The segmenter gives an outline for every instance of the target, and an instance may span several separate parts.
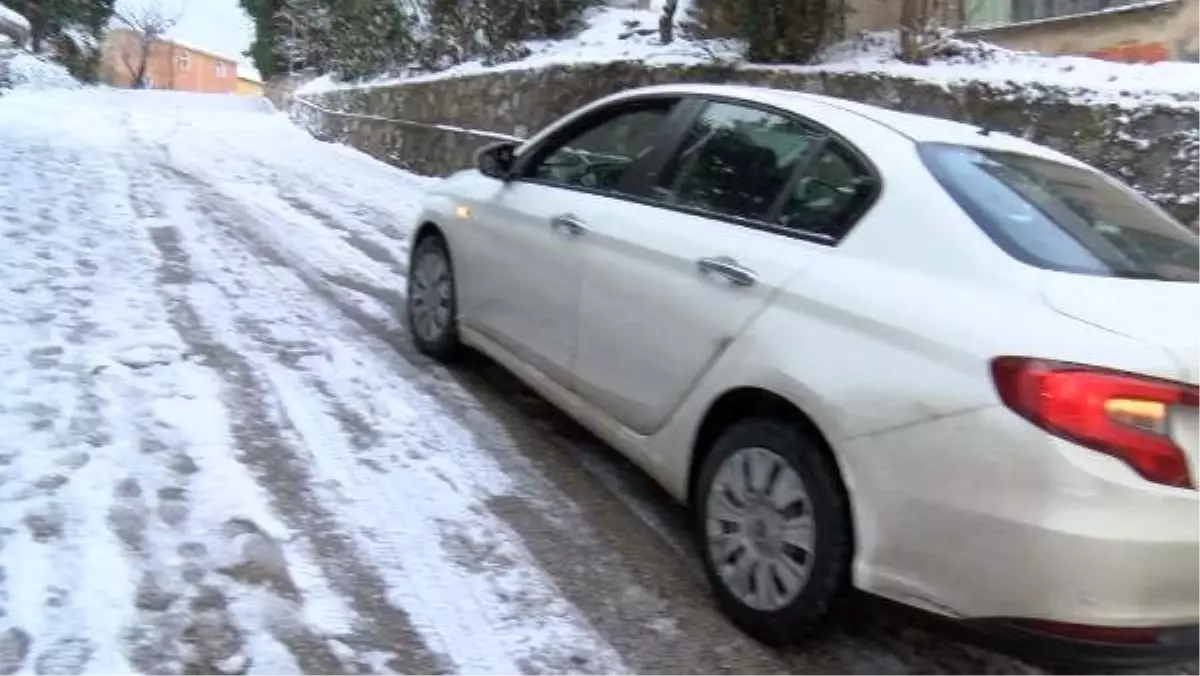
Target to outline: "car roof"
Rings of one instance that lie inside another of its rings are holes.
[[[1017,152],[1078,166],[1086,166],[1077,160],[1057,151],[1002,131],[985,131],[982,127],[935,117],[893,110],[840,98],[797,91],[745,85],[693,84],[672,84],[637,88],[624,91],[617,98],[635,97],[644,95],[665,94],[724,97],[758,103],[793,112],[799,115],[806,115],[806,109],[816,105],[832,108],[870,120],[916,142],[943,143],[963,145],[979,148]]]

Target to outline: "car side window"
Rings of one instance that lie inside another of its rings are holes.
[[[793,173],[797,163],[803,160],[825,136],[819,131],[790,118],[746,106],[714,102],[708,104],[692,125],[677,151],[664,168],[654,189],[656,196],[667,203],[707,210],[726,215],[750,219],[764,219]]]
[[[817,235],[835,241],[840,240],[863,212],[872,199],[877,183],[873,173],[847,149],[835,141],[830,141],[798,179],[784,200],[777,225],[790,229]]]
[[[585,126],[561,141],[538,150],[523,172],[525,177],[548,183],[600,190],[616,190],[628,169],[636,162],[651,152],[655,141],[675,102],[667,100],[649,102],[631,109],[620,110],[602,116],[599,121],[585,122]]]

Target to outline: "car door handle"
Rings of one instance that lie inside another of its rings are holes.
[[[704,275],[714,274],[722,277],[737,286],[753,286],[757,281],[757,275],[754,271],[743,266],[734,259],[726,256],[700,258],[697,262],[698,270]]]
[[[551,218],[550,223],[551,228],[563,234],[575,237],[585,234],[588,230],[587,226],[575,216],[568,214],[564,214]]]

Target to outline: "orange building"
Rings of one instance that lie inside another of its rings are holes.
[[[164,39],[151,44],[146,59],[144,88],[212,93],[234,93],[238,87],[237,64],[234,59],[191,46]],[[127,28],[111,29],[106,36],[102,54],[101,77],[105,83],[113,87],[132,88],[141,60],[144,44],[140,34]]]

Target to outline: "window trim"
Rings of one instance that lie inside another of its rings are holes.
[[[664,207],[686,210],[702,214],[718,214],[745,222],[756,223],[771,227],[786,200],[789,188],[794,188],[797,179],[797,173],[812,166],[819,154],[828,144],[831,132],[822,126],[799,116],[751,101],[717,96],[690,96],[693,111],[673,136],[669,147],[664,147],[659,163],[654,167],[655,187],[669,163],[681,150],[681,145],[691,128],[709,105],[714,103],[745,108],[780,117],[812,130],[816,140],[811,148],[802,155],[776,195],[762,220],[712,212],[696,207],[660,202]],[[658,197],[651,189],[647,196],[658,201]]]
[[[680,114],[687,111],[686,97],[677,94],[638,97],[625,99],[591,111],[565,124],[526,149],[517,156],[511,174],[511,181],[527,183],[619,198],[625,198],[643,191],[623,191],[622,187],[629,187],[633,174],[644,174],[648,169],[653,170],[656,166],[649,161],[659,154],[659,147],[665,137],[669,137],[669,131],[677,121]],[[632,163],[615,190],[565,184],[535,177],[527,174],[533,165],[564,143],[564,139],[575,137],[621,115],[632,112],[663,100],[674,101],[665,120],[652,141],[654,150],[646,156]]]
[[[820,245],[838,247],[875,207],[884,188],[883,176],[875,162],[845,136],[813,119],[769,104],[733,96],[671,92],[650,94],[622,99],[571,121],[526,148],[517,156],[510,181],[574,191],[692,215]],[[798,163],[792,174],[781,188],[766,218],[777,217],[789,193],[813,165],[821,152],[833,141],[852,158],[860,163],[872,179],[872,190],[839,238],[817,232],[785,227],[771,222],[712,211],[686,205],[668,203],[653,194],[652,190],[670,158],[674,156],[688,130],[709,103],[721,103],[749,108],[782,117],[818,132],[823,137]],[[545,181],[523,175],[540,152],[597,118],[620,114],[620,110],[636,107],[658,99],[678,99],[654,142],[655,150],[633,164],[618,186],[618,190],[598,189]],[[635,175],[642,181],[639,185],[629,186]],[[620,191],[623,186],[631,190]]]

